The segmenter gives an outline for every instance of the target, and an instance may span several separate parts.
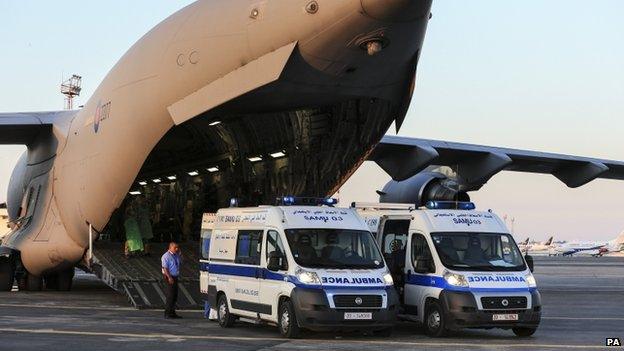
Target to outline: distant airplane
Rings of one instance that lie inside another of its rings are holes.
[[[596,256],[601,256],[610,253],[620,252],[624,250],[624,230],[619,236],[612,240],[607,242],[569,242],[562,245],[550,248],[549,255],[556,255],[569,256],[577,254],[582,254]]]
[[[545,242],[531,244],[527,245],[527,251],[530,252],[546,252],[552,247],[553,241],[553,236],[551,236],[548,240],[544,241]]]
[[[416,71],[430,17],[431,0],[231,0],[227,1],[199,0],[170,16],[144,36],[117,62],[81,110],[68,111],[0,114],[0,144],[20,144],[28,146],[11,175],[7,202],[9,217],[15,228],[0,246],[0,290],[10,290],[16,275],[25,290],[41,290],[43,282],[60,290],[69,290],[75,265],[89,266],[88,249],[110,221],[112,214],[134,195],[157,196],[143,191],[148,184],[177,182],[183,191],[193,192],[193,177],[202,177],[204,206],[199,213],[227,206],[234,196],[250,204],[267,204],[284,195],[324,196],[335,193],[365,160],[374,160],[394,179],[382,190],[381,201],[423,204],[430,200],[469,199],[468,192],[480,189],[491,177],[502,170],[551,174],[570,187],[579,187],[597,178],[624,179],[624,162],[424,139],[384,136],[394,122],[398,131],[403,123],[415,89]],[[451,167],[455,173],[451,178],[430,167]],[[444,129],[444,122],[423,119],[422,123],[438,123]]]
[[[519,248],[521,252],[525,252],[527,251],[530,238],[528,236],[524,241],[520,242],[517,243]]]

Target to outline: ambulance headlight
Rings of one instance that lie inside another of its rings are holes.
[[[531,274],[528,274],[525,278],[526,281],[529,287],[537,287],[536,281],[535,277]]]
[[[461,287],[468,287],[468,283],[465,276],[464,275],[448,272],[444,273],[444,278],[449,285]]]
[[[392,286],[394,284],[392,276],[390,273],[386,273],[383,277],[384,283],[388,286]]]
[[[313,285],[320,285],[321,283],[320,279],[317,273],[308,271],[301,270],[299,271],[298,271],[296,275],[299,281],[304,284]]]

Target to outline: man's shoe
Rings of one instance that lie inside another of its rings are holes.
[[[183,317],[179,315],[175,314],[172,315],[168,317],[171,317],[169,318],[176,319],[182,319]]]

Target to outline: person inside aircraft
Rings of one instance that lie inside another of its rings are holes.
[[[143,243],[145,255],[150,255],[150,243],[154,236],[153,233],[152,224],[150,220],[150,215],[149,210],[147,207],[147,203],[143,197],[139,197],[136,204],[137,212],[137,219]]]
[[[144,247],[143,245],[143,241],[134,209],[130,205],[126,209],[126,218],[124,222],[125,236],[126,234],[125,248],[124,252],[126,257],[129,258],[137,255],[143,252]]]
[[[326,236],[325,240],[327,245],[322,249],[321,254],[322,259],[328,259],[334,261],[340,261],[344,255],[344,251],[338,246],[339,242],[338,235],[335,233],[331,233]]]
[[[312,246],[311,240],[309,235],[303,234],[299,236],[294,254],[297,257],[303,262],[312,262],[316,260],[318,256],[315,250]]]

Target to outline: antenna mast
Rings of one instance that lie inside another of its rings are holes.
[[[65,97],[65,110],[73,110],[73,102],[74,98],[80,95],[81,89],[81,83],[82,77],[74,74],[72,77],[65,81],[61,85],[61,92]]]

